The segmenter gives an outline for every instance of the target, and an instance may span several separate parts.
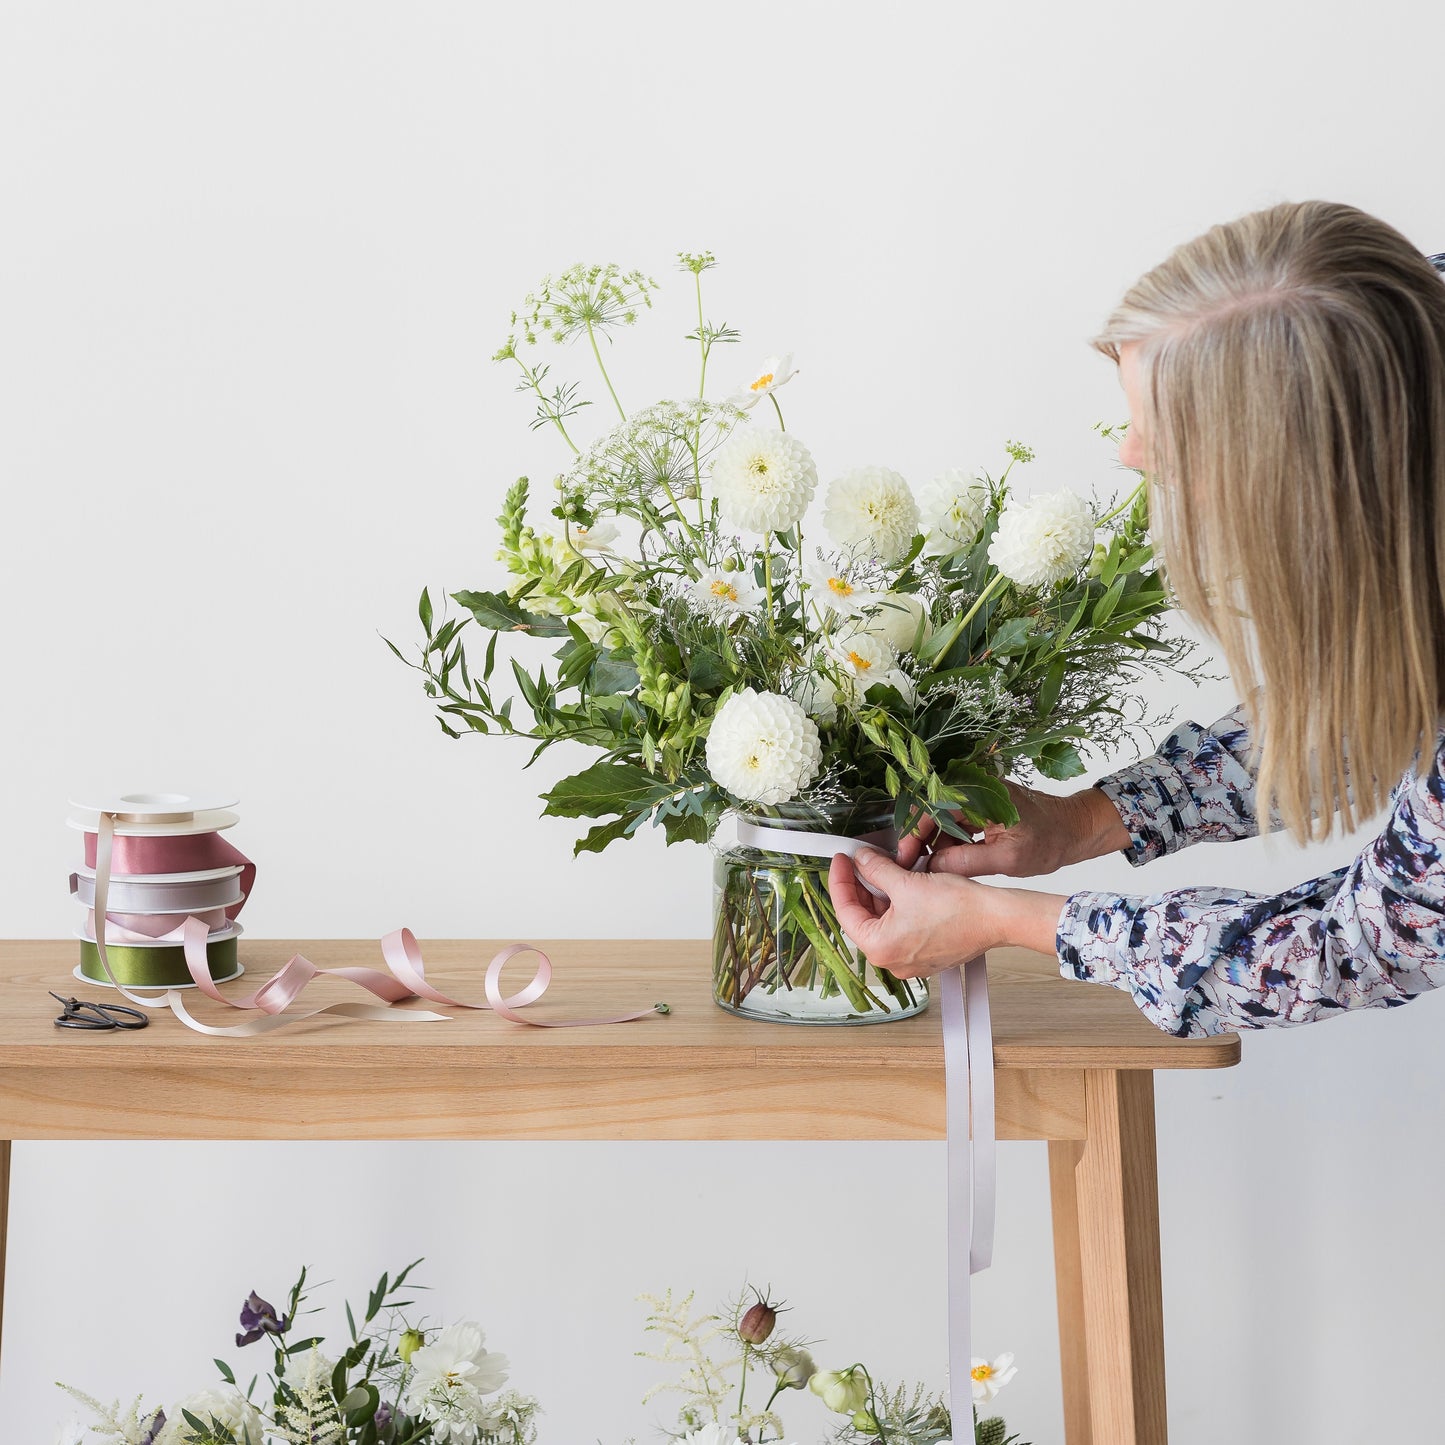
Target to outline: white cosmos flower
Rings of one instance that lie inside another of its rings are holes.
[[[819,558],[807,567],[806,578],[810,601],[816,606],[846,617],[860,617],[877,599],[878,594],[860,586],[850,574],[851,567],[840,559],[829,561]]]
[[[832,638],[825,650],[847,699],[851,701],[863,697],[872,686],[880,683],[894,688],[911,704],[916,693],[911,678],[897,667],[897,653],[886,639],[858,626]]]
[[[1009,504],[1000,516],[998,529],[989,547],[989,561],[1011,581],[1021,586],[1032,587],[1054,583],[1073,575],[1091,558],[1094,544],[1094,522],[1092,510],[1084,498],[1069,490],[1059,490]]]
[[[712,466],[711,480],[724,522],[739,530],[758,533],[788,530],[803,518],[817,486],[817,468],[807,448],[794,437],[778,429],[750,424],[736,427],[716,453]]]
[[[971,1372],[972,1398],[976,1401],[991,1401],[1000,1390],[1013,1379],[1017,1372],[1013,1353],[1004,1353],[991,1362],[977,1357],[971,1360]]]
[[[408,1414],[432,1422],[434,1440],[452,1445],[476,1445],[480,1428],[490,1421],[490,1409],[483,1397],[500,1389],[507,1379],[507,1357],[485,1349],[483,1332],[474,1322],[447,1326],[434,1339],[414,1352],[410,1361],[413,1374],[401,1404]]]
[[[830,538],[841,546],[860,549],[885,561],[895,561],[906,552],[918,529],[919,509],[907,482],[899,473],[883,467],[871,466],[851,470],[831,482],[826,497],[824,522]]]
[[[166,1422],[156,1440],[156,1445],[181,1445],[194,1433],[182,1412],[188,1410],[208,1426],[213,1419],[230,1430],[238,1442],[259,1445],[263,1438],[263,1421],[257,1410],[234,1386],[205,1389],[178,1402],[166,1414]]]
[[[689,588],[696,605],[717,616],[726,618],[758,610],[765,602],[765,592],[741,571],[728,572],[718,569],[704,569],[698,579]]]
[[[754,375],[736,392],[728,398],[729,403],[747,411],[788,381],[797,373],[792,364],[792,353],[780,356],[772,356],[765,358]]]
[[[817,726],[794,699],[746,688],[732,695],[714,715],[706,740],[706,762],[718,785],[739,799],[771,805],[790,801],[816,778],[821,765],[822,749]]]
[[[959,469],[950,469],[938,475],[920,489],[919,504],[922,527],[927,536],[924,553],[930,556],[944,556],[974,543],[981,529],[991,499],[987,485]]]
[[[873,635],[882,638],[898,653],[911,652],[922,625],[922,636],[925,640],[930,632],[927,603],[918,594],[887,592],[874,595],[863,623],[864,630]]]

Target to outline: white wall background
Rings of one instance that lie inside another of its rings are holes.
[[[714,369],[721,385],[767,351],[795,349],[804,371],[787,393],[789,419],[825,471],[882,459],[920,481],[942,466],[996,463],[1006,437],[1037,447],[1031,486],[1114,484],[1091,423],[1124,415],[1112,370],[1083,344],[1128,281],[1205,225],[1277,199],[1331,196],[1376,210],[1429,250],[1445,247],[1438,153],[1439,12],[1403,3],[1029,6],[787,4],[764,10],[655,4],[5,3],[0,8],[0,459],[6,545],[0,581],[7,827],[0,834],[0,932],[54,938],[72,928],[64,799],[82,787],[216,783],[243,798],[242,843],[262,865],[251,936],[374,936],[405,921],[422,936],[701,936],[707,928],[706,856],[651,840],[572,863],[572,825],[535,816],[550,761],[524,777],[507,744],[448,743],[377,633],[412,639],[416,592],[495,583],[493,515],[518,472],[546,480],[561,460],[490,357],[512,307],[542,274],[584,257],[641,266],[668,282],[656,312],[616,350],[615,379],[633,407],[688,384],[689,291],[670,266],[677,249],[714,248],[709,314],[743,328],[746,344]],[[66,1412],[51,1380],[168,1398],[207,1376],[245,1290],[280,1291],[302,1260],[355,1294],[382,1268],[427,1253],[436,1316],[479,1315],[547,1406],[549,1445],[648,1434],[633,1293],[674,1283],[716,1298],[748,1274],[787,1293],[798,1325],[895,1374],[942,1377],[941,1156],[937,1146],[148,1146],[18,1145],[0,1439],[30,1445]],[[1442,1010],[1430,999],[1409,1010],[1248,1039],[1240,1070],[1160,1078],[1158,1104],[1172,1428],[1178,1443],[1434,1438],[1442,1326]],[[999,1264],[979,1287],[982,1344],[1019,1353],[1010,1420],[1040,1445],[1061,1439],[1043,1149],[1004,1148]],[[1115,859],[1073,870],[1063,885],[1284,884],[1333,866],[1357,845],[1340,841],[1304,858],[1277,844],[1198,849],[1133,876]],[[1172,690],[1164,706],[1207,721],[1231,700],[1226,684]],[[515,1241],[540,1220],[549,1239],[541,1265],[527,1265]],[[860,1228],[876,1261],[854,1269]]]

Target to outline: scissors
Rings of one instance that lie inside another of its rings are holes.
[[[139,1029],[148,1026],[149,1018],[139,1010],[118,1005],[105,1005],[63,997],[51,991],[50,995],[63,1005],[63,1013],[54,1020],[55,1026],[97,1031],[121,1029]]]

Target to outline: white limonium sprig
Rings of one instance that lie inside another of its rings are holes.
[[[713,717],[706,744],[707,763],[712,776],[725,791],[744,801],[775,805],[791,801],[818,776],[823,755],[817,726],[796,701],[776,693],[745,688],[728,698]]]
[[[848,471],[831,482],[826,495],[824,524],[830,538],[840,546],[864,552],[887,563],[903,558],[919,528],[919,509],[906,480],[897,472],[880,466],[867,466]]]

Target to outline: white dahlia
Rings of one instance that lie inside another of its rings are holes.
[[[759,609],[765,601],[765,593],[741,571],[727,572],[717,569],[704,569],[699,578],[688,587],[693,600],[698,607],[721,618],[729,618]]]
[[[820,558],[807,568],[806,581],[809,591],[809,599],[815,607],[847,617],[859,617],[878,600],[878,594],[864,587],[855,575],[857,567],[838,558],[827,561]]]
[[[864,630],[876,637],[881,637],[898,653],[911,652],[920,634],[926,639],[930,630],[928,608],[925,600],[916,594],[887,592],[873,596],[863,623]]]
[[[180,1445],[191,1438],[193,1431],[182,1412],[188,1411],[209,1426],[213,1420],[228,1429],[237,1441],[259,1445],[263,1437],[263,1421],[257,1410],[234,1386],[205,1389],[180,1401],[166,1412],[166,1421],[154,1445]]]
[[[919,508],[905,479],[898,473],[887,468],[872,466],[854,469],[831,482],[826,497],[825,523],[829,536],[841,546],[865,550],[869,555],[892,562],[904,555],[918,530]]]
[[[724,521],[738,530],[760,533],[788,530],[803,518],[817,486],[817,468],[807,448],[794,437],[776,428],[749,425],[737,427],[717,451],[712,466],[712,484]]]
[[[706,741],[706,763],[717,784],[740,799],[771,805],[790,801],[818,775],[822,756],[819,730],[797,701],[777,694],[746,689],[732,695],[715,714]]]
[[[990,500],[988,485],[958,469],[950,469],[935,477],[920,490],[919,501],[922,528],[926,534],[925,555],[944,556],[973,544],[981,530]]]
[[[1032,587],[1055,583],[1074,574],[1091,558],[1094,545],[1094,521],[1091,507],[1080,495],[1068,490],[1060,490],[1010,504],[1000,516],[998,530],[989,546],[989,560],[1009,580],[1021,586]]]

